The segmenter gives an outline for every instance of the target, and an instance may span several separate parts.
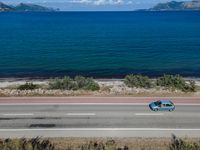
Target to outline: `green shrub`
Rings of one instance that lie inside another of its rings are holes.
[[[61,79],[62,81],[62,85],[61,89],[70,90],[77,90],[78,88],[77,84],[74,80],[69,77],[65,76],[67,77],[63,77],[65,78]]]
[[[156,84],[159,86],[161,86],[169,88],[175,90],[173,89],[178,89],[183,91],[186,92],[194,92],[196,87],[195,86],[195,82],[193,81],[189,81],[189,83],[188,83],[179,75],[174,75],[176,76],[170,75],[165,75],[157,79]]]
[[[100,85],[99,87],[98,83],[95,82],[93,78],[87,78],[80,76],[76,76],[74,80],[75,80],[77,84],[79,89],[81,89],[95,91],[100,89]]]
[[[27,139],[21,138],[23,139],[6,139],[1,142],[3,143],[0,143],[0,147],[3,148],[0,150],[55,150],[55,148],[53,144],[48,140],[42,140],[39,138],[34,138],[29,140]]]
[[[126,146],[122,147],[117,147],[117,145],[115,141],[113,140],[109,140],[104,143],[102,142],[94,142],[92,141],[87,144],[84,144],[81,149],[82,150],[128,150],[130,149]]]
[[[125,78],[125,79],[124,83],[129,87],[145,88],[151,88],[153,86],[152,81],[148,78],[150,77],[140,75],[136,75],[130,74],[132,75],[127,75]]]
[[[26,84],[20,85],[18,86],[17,89],[22,90],[33,90],[39,88],[39,86],[35,84],[28,82],[24,83]]]
[[[62,80],[57,78],[53,79],[52,78],[48,84],[50,89],[62,89],[63,85],[62,84]]]
[[[55,89],[70,90],[74,90],[78,89],[77,85],[70,77],[66,76],[65,77],[61,79],[55,78],[57,79],[52,79],[49,83],[49,88],[51,89]]]
[[[85,86],[87,81],[86,82],[87,79],[85,77],[81,76],[76,76],[74,79],[76,82],[79,89],[81,89]]]
[[[93,90],[91,91],[99,90],[100,88],[98,84],[98,83],[95,82],[94,79],[90,78],[86,78],[81,76],[77,76],[73,79],[67,76],[61,79],[54,79],[49,82],[49,88],[51,89],[55,89],[72,90],[76,90],[80,89],[87,90]]]
[[[179,138],[178,138],[174,135],[172,135],[172,141],[169,147],[170,150],[200,150],[200,142],[194,142],[190,143],[192,142],[187,142]]]

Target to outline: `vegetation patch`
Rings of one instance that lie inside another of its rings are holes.
[[[184,140],[180,138],[178,138],[174,135],[172,135],[172,141],[169,147],[169,150],[200,150],[200,142],[187,142]]]
[[[48,139],[38,138],[27,139],[23,138],[19,139],[0,139],[0,150],[200,150],[200,142],[199,138],[191,139],[193,138],[178,138],[174,135],[172,135],[172,138],[117,138],[112,138],[114,139],[106,138],[52,138]]]
[[[28,139],[23,138],[21,139],[10,139],[0,140],[0,149],[3,150],[55,150],[55,146],[48,140],[43,140],[37,137],[38,138]]]
[[[185,79],[179,75],[164,75],[156,79],[156,81],[151,80],[148,76],[139,75],[135,75],[131,74],[126,76],[124,82],[126,86],[133,88],[133,87],[140,88],[147,88],[145,89],[160,87],[164,87],[171,90],[180,90],[184,92],[195,92],[197,88],[195,84],[195,81],[190,80],[190,81],[183,80]]]
[[[91,141],[87,144],[82,145],[81,150],[129,150],[128,146],[118,147],[117,146],[116,142],[113,140],[109,140],[104,143],[102,142],[97,142]]]
[[[136,75],[130,74],[132,75],[127,75],[125,78],[125,79],[124,83],[129,87],[144,88],[151,88],[153,84],[152,83],[152,82],[149,77],[140,75]]]
[[[160,86],[169,88],[173,90],[177,89],[182,91],[185,92],[195,92],[196,90],[195,82],[193,81],[189,81],[189,83],[188,83],[179,75],[165,75],[161,77],[156,80],[157,87],[158,86]]]
[[[82,76],[76,76],[74,79],[67,76],[64,76],[66,77],[60,79],[56,78],[57,79],[52,79],[49,83],[49,88],[52,89],[70,90],[88,90],[95,91],[100,89],[100,87],[98,83],[93,80],[95,79],[91,78],[87,78]]]
[[[74,79],[77,84],[78,88],[79,89],[88,90],[95,91],[100,89],[100,87],[97,82],[95,82],[93,78],[86,78],[82,76],[76,76]]]
[[[171,97],[175,96],[188,97],[192,96],[193,97],[198,97],[200,94],[200,80],[187,80],[179,75],[164,75],[156,79],[152,79],[147,76],[130,74],[126,76],[124,80],[104,80],[106,81],[95,80],[92,78],[80,76],[73,78],[66,76],[62,78],[57,78],[46,80],[41,82],[30,80],[33,82],[18,82],[8,83],[0,82],[0,97],[11,96],[82,96],[90,96],[88,95],[95,96],[140,96],[138,97],[144,96]]]
[[[78,88],[77,84],[74,82],[74,80],[67,76],[63,77],[65,78],[59,79],[60,78],[52,79],[49,83],[49,88],[51,89],[55,89],[70,90],[77,90]]]
[[[17,89],[22,90],[33,90],[39,88],[39,85],[34,84],[30,82],[26,82],[25,84],[21,85],[18,86]]]

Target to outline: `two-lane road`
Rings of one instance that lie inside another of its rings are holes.
[[[116,104],[112,103],[106,104],[72,104],[68,103],[64,104],[41,104],[0,104],[0,137],[33,137],[37,136],[54,137],[100,137],[110,136],[125,137],[169,137],[173,133],[179,136],[183,136],[200,137],[200,104],[177,104],[175,112],[152,112],[145,103],[143,104]]]

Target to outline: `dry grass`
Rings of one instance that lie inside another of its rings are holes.
[[[1,140],[0,138],[0,150],[55,150],[55,148],[53,144],[47,139],[42,139],[38,137],[37,138],[29,139],[21,138],[23,139],[7,139]]]
[[[140,89],[135,89],[128,91],[126,91],[126,89],[122,91],[117,91],[107,88],[109,87],[104,87],[102,90],[98,91],[90,91],[80,90],[76,91],[60,90],[50,90],[44,89],[28,90],[22,91],[14,89],[0,89],[0,97],[13,97],[13,96],[17,97],[21,97],[25,96],[30,97],[44,97],[48,96],[55,97],[77,96],[99,96],[97,97],[106,96],[110,96],[114,97],[118,96],[122,97],[124,96],[143,97],[200,97],[200,91],[197,92],[187,93],[176,91],[159,90],[153,89],[148,90]]]
[[[47,139],[43,138],[25,139],[9,139],[1,140],[0,138],[0,150],[199,150],[200,148],[200,140],[199,138],[195,138],[191,139],[187,138],[180,139],[174,136],[173,138],[51,138]]]
[[[139,97],[200,97],[200,93],[198,94],[194,93],[190,93],[174,92],[170,92],[172,93],[166,92],[156,93],[146,92],[143,92],[139,93],[135,93],[126,95],[122,95],[122,96],[126,96]]]
[[[117,138],[112,139],[116,142],[118,148],[123,147],[126,145],[131,150],[167,150],[169,146],[170,140],[171,139],[151,139],[133,138],[122,138],[124,139]],[[52,140],[55,145],[58,149],[56,150],[81,150],[81,145],[85,144],[86,143],[90,143],[90,141],[94,141],[98,143],[106,143],[107,140],[111,140],[110,139],[96,138],[91,139],[89,138],[67,138],[68,139],[64,138],[60,139],[54,139]],[[70,146],[71,149],[68,148],[70,147],[66,147],[64,146],[66,145]]]
[[[196,86],[196,91],[200,91],[200,86]]]
[[[109,140],[114,140],[117,148],[121,148],[125,146],[127,146],[129,150],[169,150],[169,148],[171,144],[171,139],[169,138],[111,138],[113,139],[107,138],[55,138],[49,140],[51,141],[55,144],[56,150],[81,150],[82,145],[87,144],[88,144],[92,141],[93,142],[100,143],[104,143],[104,144]],[[183,140],[187,142],[186,143],[191,143],[198,142],[199,144],[200,139],[190,139],[186,138]],[[116,150],[114,149],[109,149],[112,150]]]

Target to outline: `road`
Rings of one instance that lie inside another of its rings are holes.
[[[86,97],[1,97],[0,100],[0,104],[7,103],[7,104],[12,103],[10,104],[16,103],[14,104],[40,103],[38,104],[47,103],[55,104],[70,103],[79,103],[83,104],[84,103],[88,104],[88,103],[92,104],[103,103],[109,104],[107,103],[119,103],[117,104],[123,103],[121,104],[128,103],[148,103],[152,101],[153,100],[168,99],[172,99],[174,103],[191,104],[200,104],[200,97],[88,97],[84,96]]]
[[[30,103],[24,104],[0,103],[0,137],[6,138],[9,137],[33,137],[37,136],[50,137],[106,137],[110,136],[115,137],[170,137],[172,133],[176,134],[178,136],[200,137],[200,104],[193,104],[177,103],[175,112],[151,112],[146,103],[126,103],[128,104],[114,103],[99,103],[95,104],[91,103],[76,103],[78,104],[70,103],[63,103],[59,104],[53,103]]]

